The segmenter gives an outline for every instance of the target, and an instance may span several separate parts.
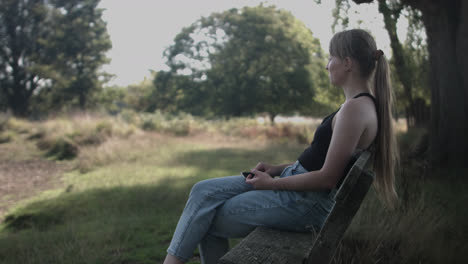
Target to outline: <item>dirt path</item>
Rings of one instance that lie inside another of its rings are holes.
[[[21,135],[13,142],[0,144],[0,223],[2,222],[9,208],[20,201],[24,199],[32,197],[43,191],[59,186],[61,183],[59,179],[62,174],[71,168],[70,163],[45,160],[38,150],[35,143],[24,139],[25,136]]]
[[[22,161],[0,161],[0,222],[3,221],[6,211],[14,204],[23,199],[31,197],[40,192],[51,188],[59,184],[58,178],[66,169],[67,165],[45,160],[24,160]]]

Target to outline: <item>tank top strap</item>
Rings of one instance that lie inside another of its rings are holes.
[[[373,101],[376,106],[377,106],[377,102],[375,97],[369,93],[365,92],[361,93],[360,93],[353,97],[354,98],[356,98],[364,96],[370,97]]]

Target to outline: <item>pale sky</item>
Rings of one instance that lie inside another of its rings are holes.
[[[328,53],[328,43],[332,36],[331,26],[333,22],[332,10],[335,6],[335,0],[322,0],[322,4],[317,5],[314,0],[272,0],[268,1],[248,0],[134,0],[102,0],[99,7],[105,9],[103,18],[107,23],[107,29],[112,42],[112,48],[107,54],[112,63],[104,66],[103,70],[117,76],[108,84],[123,86],[139,82],[150,76],[150,70],[157,71],[167,69],[162,56],[164,49],[171,45],[175,36],[180,32],[182,28],[188,26],[203,16],[208,16],[214,12],[220,12],[234,7],[239,8],[246,6],[256,6],[262,2],[266,5],[274,4],[278,7],[289,11],[312,31],[314,37],[319,39],[324,50]],[[378,45],[386,54],[390,54],[389,40],[383,24],[383,17],[378,13],[376,4],[363,4],[358,6],[353,4],[349,13],[350,19],[350,26],[356,26],[357,20],[362,20],[361,28],[370,30],[376,39]]]

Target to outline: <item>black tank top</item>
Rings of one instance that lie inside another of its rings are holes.
[[[298,159],[298,160],[303,167],[309,171],[319,170],[323,167],[330,143],[333,131],[332,128],[332,122],[333,118],[339,110],[338,110],[324,118],[321,124],[317,128],[313,139],[309,147],[305,149]],[[371,97],[377,107],[376,100],[371,94],[367,93],[360,93],[352,98],[357,98],[362,96],[366,96]],[[347,166],[346,171],[347,172],[350,166]],[[353,160],[349,163],[352,164]]]

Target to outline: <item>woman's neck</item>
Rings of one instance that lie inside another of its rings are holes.
[[[346,85],[343,86],[343,90],[347,101],[351,99],[355,96],[360,93],[370,93],[371,90],[367,81],[360,78],[358,79],[353,80],[355,81],[350,82]]]

